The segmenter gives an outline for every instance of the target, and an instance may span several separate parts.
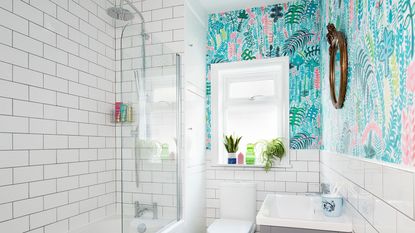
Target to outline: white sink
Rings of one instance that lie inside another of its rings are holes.
[[[267,195],[256,218],[257,225],[294,228],[308,229],[328,231],[348,232],[352,232],[352,224],[350,218],[345,214],[339,217],[326,217],[323,213],[321,207],[321,196],[291,195]]]

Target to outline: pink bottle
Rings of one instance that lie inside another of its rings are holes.
[[[244,163],[244,156],[242,152],[241,151],[238,155],[238,164],[243,165]]]

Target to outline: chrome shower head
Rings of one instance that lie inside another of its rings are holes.
[[[112,7],[108,9],[107,10],[107,14],[111,17],[118,20],[129,21],[133,19],[134,18],[134,14],[130,12],[130,11],[121,7]]]

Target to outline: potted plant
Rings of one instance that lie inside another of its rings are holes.
[[[230,135],[228,136],[224,136],[224,145],[228,153],[228,164],[236,164],[236,153],[238,150],[239,144],[242,137],[232,136],[234,135]]]
[[[263,149],[261,154],[264,167],[264,168],[267,173],[271,168],[272,167],[274,162],[277,158],[281,161],[281,160],[285,155],[285,148],[284,143],[282,138],[276,138],[269,141],[265,141],[264,145],[264,149]]]

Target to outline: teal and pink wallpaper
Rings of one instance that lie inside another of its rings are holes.
[[[349,71],[348,91],[344,108],[336,111],[331,105],[328,80],[328,46],[326,40],[321,40],[322,56],[321,70],[322,84],[322,131],[323,149],[352,155],[360,157],[409,166],[415,166],[415,64],[414,57],[415,3],[410,0],[323,0],[321,4],[322,19],[322,34],[326,33],[325,25],[330,22],[335,24],[338,29],[344,32],[348,41]]]
[[[290,60],[290,122],[291,128],[290,147],[295,149],[314,148],[319,148],[320,144],[321,80],[320,62],[321,18],[319,0],[300,0],[300,1],[221,13],[210,15],[208,25],[207,72],[207,147],[210,148],[211,130],[210,111],[210,64],[228,62],[257,59],[263,59],[281,56],[289,56]]]

